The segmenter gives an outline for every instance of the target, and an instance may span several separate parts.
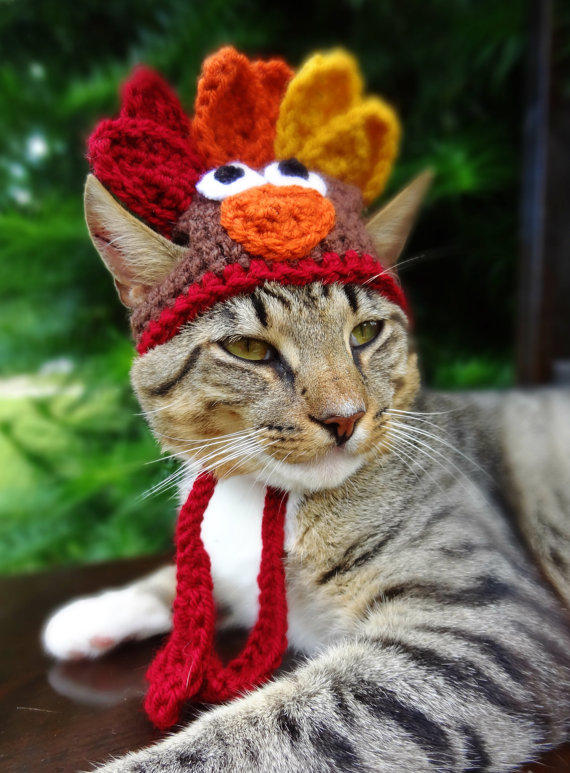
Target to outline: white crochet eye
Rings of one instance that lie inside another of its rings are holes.
[[[326,195],[327,187],[324,179],[315,173],[310,171],[300,162],[294,158],[291,159],[275,162],[266,167],[264,171],[264,176],[267,182],[277,186],[294,185],[314,189],[323,195]]]
[[[207,199],[220,201],[251,188],[267,183],[262,175],[240,162],[232,162],[210,171],[204,175],[196,185],[196,190]]]

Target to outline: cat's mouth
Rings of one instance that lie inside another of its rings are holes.
[[[343,446],[335,446],[314,460],[306,462],[290,463],[284,460],[272,465],[268,463],[259,475],[259,479],[267,485],[301,493],[306,493],[338,487],[361,467],[365,460],[364,456],[350,452]]]

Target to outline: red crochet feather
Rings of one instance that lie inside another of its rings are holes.
[[[159,75],[146,67],[138,67],[123,87],[121,111],[118,118],[101,121],[88,140],[88,158],[94,174],[128,209],[168,239],[177,220],[189,206],[195,192],[195,186],[205,169],[190,142],[190,123],[173,91]]]

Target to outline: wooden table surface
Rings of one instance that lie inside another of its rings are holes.
[[[0,773],[73,773],[92,769],[93,764],[148,744],[162,736],[149,723],[142,709],[142,699],[145,689],[144,673],[161,640],[126,645],[99,661],[56,664],[42,654],[39,643],[41,627],[51,611],[71,598],[127,582],[164,563],[164,558],[154,557],[65,569],[25,576],[0,578]],[[535,773],[570,773],[570,744],[523,769]],[[228,641],[225,646],[232,647],[233,641]]]

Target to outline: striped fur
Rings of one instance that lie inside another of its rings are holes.
[[[204,713],[197,721],[155,746],[104,766],[105,773],[170,773],[218,771],[272,773],[510,771],[570,737],[570,628],[562,598],[569,600],[570,487],[568,478],[570,397],[561,393],[462,395],[418,394],[418,375],[405,317],[398,308],[363,288],[313,285],[303,288],[267,287],[214,308],[173,339],[135,362],[132,383],[161,445],[184,461],[176,482],[186,487],[196,465],[207,465],[222,478],[240,475],[291,490],[298,503],[288,522],[286,569],[291,620],[305,620],[306,631],[292,630],[292,644],[310,656],[268,685],[228,705]],[[276,361],[255,364],[234,358],[219,343],[239,335],[267,340],[280,355]],[[367,410],[352,438],[340,449],[316,418],[353,412],[363,403]],[[369,318],[385,322],[378,340],[352,352],[348,342],[351,329]]]

